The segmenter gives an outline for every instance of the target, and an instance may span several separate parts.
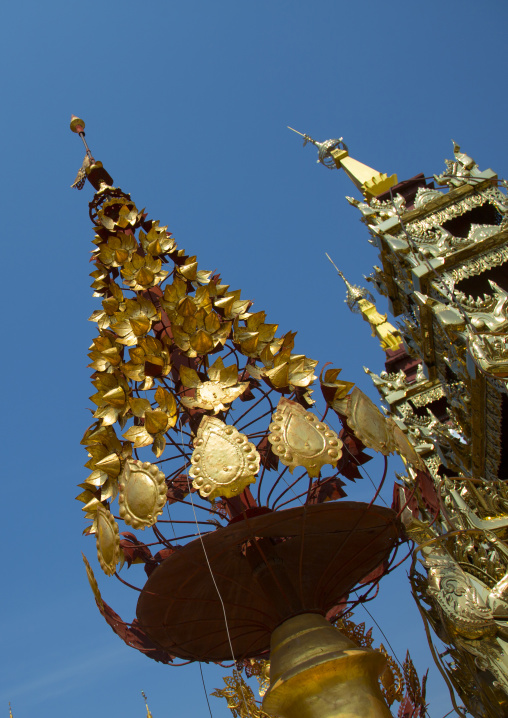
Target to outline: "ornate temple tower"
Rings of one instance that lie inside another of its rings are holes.
[[[317,143],[305,136],[319,148],[319,161],[331,168],[343,166],[365,197],[362,201],[348,197],[349,203],[357,207],[379,254],[379,265],[368,279],[387,300],[391,313],[398,318],[402,343],[381,344],[386,352],[385,370],[377,374],[366,368],[379,392],[388,415],[404,431],[425,464],[426,471],[409,470],[396,487],[394,505],[410,501],[403,514],[407,532],[416,543],[410,581],[426,627],[429,623],[448,648],[440,655],[430,646],[441,673],[472,715],[487,718],[506,716],[508,709],[508,491],[506,482],[508,463],[508,211],[507,185],[491,169],[483,170],[454,143],[454,160],[446,160],[446,170],[429,183],[422,173],[402,183],[367,168],[352,178],[339,151],[348,152],[340,139]],[[396,330],[371,308],[372,328],[379,338],[379,316],[394,339]],[[352,308],[352,289],[349,285],[347,303]],[[417,564],[425,568],[424,574],[417,572]],[[458,715],[465,714],[454,702]],[[361,181],[369,172],[373,178]]]

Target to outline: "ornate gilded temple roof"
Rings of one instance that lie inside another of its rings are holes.
[[[387,411],[412,444],[424,463],[424,471],[408,467],[397,488],[401,506],[409,500],[402,514],[407,532],[416,543],[410,580],[425,626],[431,626],[447,648],[442,652],[430,646],[438,666],[449,686],[457,714],[464,715],[452,695],[455,690],[470,714],[484,718],[501,718],[508,711],[508,492],[506,485],[508,462],[508,216],[507,182],[499,179],[491,169],[483,170],[453,141],[453,159],[445,161],[445,171],[428,179],[422,174],[393,185],[375,197],[363,189],[365,200],[346,199],[361,212],[361,219],[380,255],[369,280],[379,293],[385,297],[404,341],[398,348],[382,345],[386,352],[385,370],[377,373],[367,369]],[[334,145],[330,145],[328,166],[333,169]],[[318,143],[320,155],[327,151],[328,143]],[[347,304],[354,306],[348,286]]]

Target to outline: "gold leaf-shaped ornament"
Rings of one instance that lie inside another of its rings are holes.
[[[165,475],[154,465],[149,462],[143,462],[135,460],[127,460],[119,480],[120,493],[119,498],[119,509],[120,517],[128,524],[135,528],[144,530],[145,527],[155,524],[158,516],[162,513],[166,500],[167,487],[165,481]]]
[[[97,552],[99,563],[103,571],[108,575],[112,575],[116,572],[116,567],[120,559],[119,530],[117,523],[111,513],[102,504],[98,507],[96,520],[97,524],[96,535],[96,540]]]
[[[82,557],[84,562],[88,580],[91,588],[94,594],[97,606],[102,610],[103,608],[103,602],[98,585],[97,580],[96,580],[92,569],[87,559],[82,552]]]
[[[389,423],[386,418],[369,398],[356,386],[344,402],[348,425],[353,431],[356,437],[360,439],[364,445],[386,456],[396,450],[393,432]]]
[[[189,473],[193,480],[193,487],[198,489],[201,496],[210,500],[220,497],[230,498],[239,495],[244,490],[246,486],[254,482],[260,466],[260,456],[253,444],[249,442],[247,436],[239,432],[235,427],[227,425],[216,417],[204,416],[201,422],[194,443],[195,449],[191,458],[192,467]]]
[[[291,474],[296,466],[300,466],[306,469],[310,477],[318,477],[322,465],[331,464],[334,468],[342,454],[342,442],[336,433],[312,413],[307,411],[299,404],[282,397],[279,401],[277,408],[272,417],[272,422],[269,427],[270,431],[268,438],[272,446],[272,450],[280,459],[283,464],[289,467]]]

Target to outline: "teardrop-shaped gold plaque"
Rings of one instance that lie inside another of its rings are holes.
[[[151,463],[134,460],[127,460],[119,480],[119,507],[120,517],[128,524],[135,528],[144,530],[145,526],[150,526],[157,522],[157,517],[161,514],[166,501],[167,490],[164,473]]]
[[[193,479],[193,487],[198,489],[201,496],[211,500],[220,496],[228,498],[238,495],[244,490],[247,485],[253,483],[260,466],[260,456],[253,444],[249,442],[247,437],[232,426],[227,425],[216,417],[204,416],[199,427],[194,443],[195,449],[191,457],[192,467],[188,473]]]
[[[98,558],[101,568],[107,575],[111,575],[115,573],[117,564],[120,558],[119,531],[118,525],[110,512],[101,504],[97,511],[97,519],[96,542]]]
[[[272,417],[272,422],[269,427],[270,431],[268,438],[272,446],[272,450],[280,459],[283,464],[289,467],[291,474],[296,466],[303,466],[307,471],[310,477],[318,477],[321,467],[326,464],[331,464],[334,468],[342,454],[342,443],[337,434],[321,421],[312,413],[307,411],[299,404],[282,397]]]
[[[386,418],[369,398],[355,386],[348,399],[347,418],[347,422],[349,426],[353,431],[356,437],[360,439],[364,445],[385,455],[392,453],[395,449],[395,444],[390,426]]]

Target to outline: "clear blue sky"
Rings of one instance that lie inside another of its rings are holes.
[[[400,179],[442,171],[454,139],[481,164],[506,177],[506,38],[508,7],[504,0],[427,2],[266,1],[104,2],[18,1],[1,8],[2,101],[3,299],[3,583],[1,615],[0,715],[8,715],[7,702],[11,699],[15,718],[143,716],[142,689],[147,692],[154,718],[199,718],[208,713],[197,665],[176,669],[159,666],[124,645],[108,628],[95,607],[80,558],[83,549],[94,563],[94,541],[82,539],[81,508],[73,499],[86,473],[80,438],[89,422],[87,352],[94,328],[86,319],[97,306],[89,288],[88,260],[92,235],[86,209],[92,189],[77,192],[69,188],[84,155],[78,138],[67,129],[71,113],[85,117],[91,150],[138,205],[169,226],[180,245],[198,254],[202,268],[216,269],[284,331],[298,329],[297,350],[343,368],[343,375],[374,396],[362,366],[380,370],[384,358],[364,323],[345,308],[343,288],[323,254],[327,251],[350,279],[360,283],[377,259],[356,212],[343,197],[354,192],[345,175],[316,165],[314,147],[302,149],[300,140],[285,128],[288,124],[321,140],[343,135],[353,157]],[[398,577],[382,586],[379,600],[369,606],[401,658],[409,647],[421,673],[431,661],[402,567]],[[104,596],[127,620],[134,616],[132,601],[112,580],[99,575]],[[440,718],[450,709],[446,688],[431,665],[430,716]],[[221,685],[219,670],[203,667],[208,691]],[[211,698],[213,718],[229,716],[225,703]]]

